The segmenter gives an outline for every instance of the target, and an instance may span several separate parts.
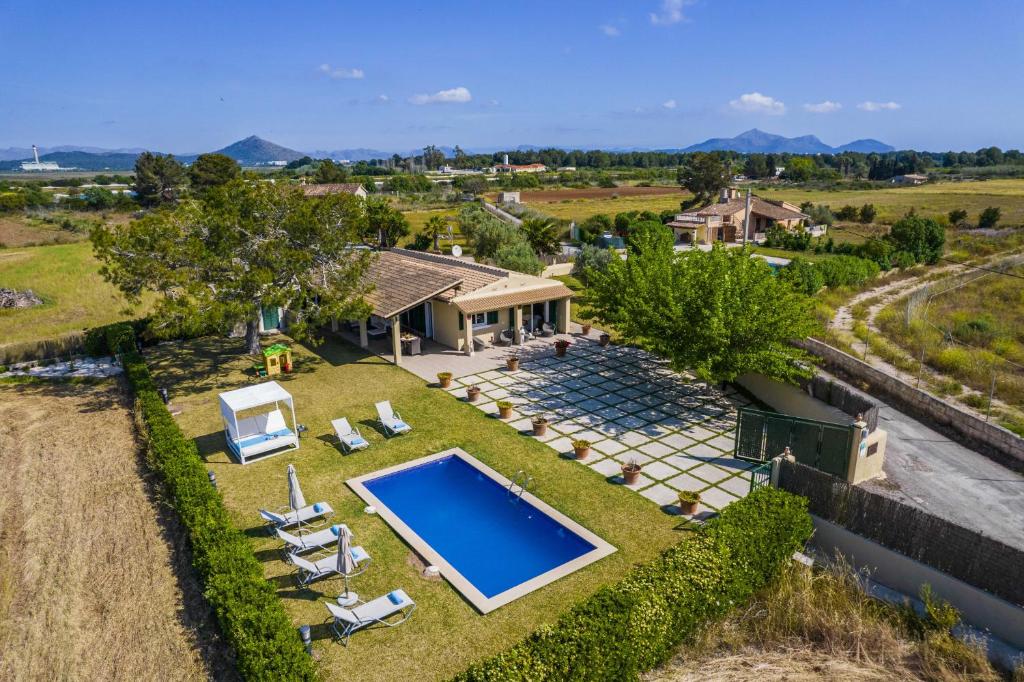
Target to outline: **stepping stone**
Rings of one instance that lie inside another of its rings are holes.
[[[587,463],[588,466],[599,473],[607,477],[621,475],[621,467],[618,462],[609,458]]]
[[[754,464],[754,463],[732,457],[725,457],[721,458],[717,458],[710,461],[714,465],[731,470],[738,471],[747,471],[758,465]]]
[[[661,506],[666,506],[675,504],[678,500],[678,493],[674,490],[662,484],[658,483],[640,491],[639,494]]]
[[[572,439],[563,436],[559,438],[549,441],[546,444],[560,454],[563,453],[572,452]]]
[[[619,479],[616,482],[620,483],[631,490],[638,491],[654,483],[651,479],[645,476],[641,473],[636,483],[629,485],[625,485],[625,481],[620,472],[620,476],[616,477]]]
[[[722,435],[711,439],[707,442],[714,447],[726,452],[733,452],[735,447],[735,442],[734,438]]]
[[[519,431],[528,431],[532,432],[532,420],[525,418],[510,422],[509,421],[509,425]]]
[[[702,441],[717,435],[713,432],[706,429],[701,426],[696,425],[692,425],[681,430],[682,434],[696,441]]]
[[[686,471],[692,469],[705,463],[705,460],[684,455],[677,455],[671,455],[662,459],[666,463],[682,471]]]
[[[678,491],[698,491],[707,487],[706,483],[689,475],[684,473],[669,479],[665,483]]]
[[[648,476],[656,480],[664,480],[672,477],[678,475],[678,470],[660,461],[654,461],[647,464],[643,465],[643,473]]]
[[[586,426],[574,420],[570,420],[557,423],[554,428],[562,434],[570,435],[585,429]]]
[[[507,398],[510,394],[508,390],[503,388],[497,387],[486,391],[482,391],[489,399],[499,400]]]
[[[686,447],[694,444],[693,440],[676,432],[661,439],[661,442],[668,446],[677,450],[685,449]]]
[[[626,464],[634,461],[639,464],[644,465],[652,461],[652,458],[642,453],[632,450],[628,450],[613,456],[613,458],[621,464]]]
[[[706,459],[711,460],[721,457],[722,452],[704,443],[699,443],[688,448],[684,451],[688,455],[702,457]]]
[[[607,420],[612,421],[620,418],[626,416],[626,413],[615,407],[609,406],[597,410],[596,414]]]
[[[616,439],[627,446],[634,447],[649,442],[650,438],[643,434],[633,431],[628,431]],[[622,423],[622,420],[616,423]]]
[[[615,420],[615,423],[628,429],[637,429],[644,426],[648,423],[643,419],[636,416],[628,416]]]
[[[592,430],[584,430],[573,435],[573,439],[581,439],[589,441],[592,443],[598,442],[604,439],[604,435]]]
[[[618,441],[610,439],[606,439],[595,443],[592,446],[593,449],[606,455],[615,455],[627,449],[627,447]]]
[[[739,498],[733,496],[717,487],[712,487],[705,491],[701,492],[701,506],[706,505],[720,511]]]
[[[690,474],[698,477],[713,484],[730,476],[730,473],[712,465],[708,464],[704,464],[688,472]]]
[[[749,493],[750,487],[750,474],[740,474],[720,482],[715,486],[739,497],[744,497]]]
[[[636,448],[644,453],[656,458],[660,458],[673,453],[674,452],[673,448],[656,441],[641,445]]]

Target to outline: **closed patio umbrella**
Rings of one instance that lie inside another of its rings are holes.
[[[351,545],[351,533],[347,526],[341,525],[338,529],[338,537],[337,570],[342,575],[345,586],[345,593],[339,596],[339,601],[343,600],[348,601],[354,596],[349,591],[348,580],[350,575],[356,571],[357,566],[352,556]]]
[[[298,511],[306,506],[306,502],[297,478],[296,471],[294,465],[289,464],[287,468],[287,474],[289,493],[289,505],[294,513],[298,514]],[[299,527],[301,531],[301,521]]]

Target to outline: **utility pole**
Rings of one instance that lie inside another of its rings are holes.
[[[744,247],[747,245],[747,240],[748,236],[751,206],[751,191],[748,186],[746,193],[745,208],[745,212],[742,243]]]

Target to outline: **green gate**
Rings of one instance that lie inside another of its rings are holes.
[[[852,429],[844,425],[806,419],[748,408],[740,408],[737,421],[734,455],[740,459],[763,463],[782,453],[788,447],[798,462],[844,478],[847,474],[848,460],[851,447]]]

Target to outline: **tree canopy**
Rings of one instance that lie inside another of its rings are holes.
[[[595,269],[588,272],[589,289],[588,302],[599,320],[613,326],[623,337],[668,358],[676,370],[691,370],[700,379],[710,382],[732,380],[743,373],[756,372],[788,381],[807,372],[797,361],[806,359],[805,353],[788,343],[793,339],[806,338],[815,328],[809,299],[773,275],[770,267],[761,259],[751,257],[747,249],[727,249],[718,243],[709,251],[675,252],[670,234],[663,229],[642,228],[633,235],[628,259],[612,258],[603,272]]]
[[[95,251],[102,263],[101,274],[136,304],[146,290],[158,295],[153,317],[155,327],[171,334],[216,329],[225,332],[244,322],[248,352],[259,352],[258,322],[263,306],[286,307],[295,317],[289,333],[301,340],[315,337],[315,329],[332,319],[356,319],[370,312],[362,297],[366,291],[363,276],[374,254],[350,248],[364,219],[361,200],[346,194],[309,199],[297,188],[234,180],[184,201],[171,211],[153,213],[117,229],[103,225],[90,234]]]
[[[942,254],[945,241],[945,230],[934,220],[913,214],[908,214],[893,224],[887,237],[897,251],[904,251],[913,254],[915,261],[930,264],[937,263]]]
[[[680,185],[695,195],[698,204],[702,204],[710,202],[720,189],[727,186],[731,180],[731,175],[729,164],[721,159],[717,154],[698,152],[692,154],[683,164],[678,171],[677,180]]]
[[[241,172],[239,165],[234,159],[223,154],[211,153],[199,155],[189,169],[188,174],[192,188],[198,191],[204,191],[209,188],[221,185],[238,178]]]
[[[159,155],[148,152],[144,152],[136,158],[134,170],[134,187],[140,203],[151,206],[173,201],[176,197],[178,189],[183,183],[185,179],[185,168],[171,155]]]
[[[410,228],[408,221],[402,213],[393,207],[386,198],[371,197],[366,199],[365,204],[366,221],[360,235],[365,242],[385,248],[396,246],[399,240],[409,234]]]
[[[560,248],[559,232],[558,227],[554,220],[550,218],[526,218],[519,228],[535,253],[541,255],[552,255],[559,252]]]

